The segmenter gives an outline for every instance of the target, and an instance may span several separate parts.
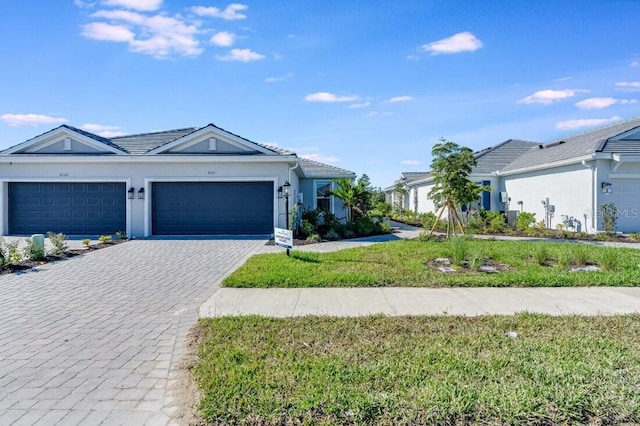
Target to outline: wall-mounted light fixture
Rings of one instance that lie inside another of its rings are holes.
[[[140,188],[138,191],[138,199],[143,199],[145,198],[144,189],[145,188]]]
[[[607,193],[605,194],[612,193],[612,184],[608,182],[602,182],[601,185],[601,189],[602,193]]]
[[[134,199],[135,188],[133,187],[131,187],[127,192],[127,198],[130,199]]]

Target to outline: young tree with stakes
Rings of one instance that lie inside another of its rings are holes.
[[[459,145],[451,141],[441,138],[439,143],[435,144],[432,149],[431,173],[435,184],[427,196],[441,209],[430,232],[432,234],[445,209],[447,213],[447,237],[456,232],[456,228],[464,235],[464,229],[456,208],[464,204],[468,205],[477,200],[486,188],[472,182],[468,179],[476,162],[471,149]]]

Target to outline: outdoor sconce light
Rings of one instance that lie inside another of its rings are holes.
[[[278,197],[279,198],[283,198],[283,190],[282,186],[279,186],[277,191]]]
[[[145,197],[144,192],[144,188],[140,188],[138,192],[138,199],[144,199]]]
[[[601,185],[601,189],[603,193],[612,193],[612,184],[607,182],[602,182]]]
[[[127,199],[134,199],[134,194],[135,190],[134,187],[131,187],[128,191],[127,197],[129,198]]]
[[[284,198],[288,198],[290,194],[290,188],[291,186],[287,179],[282,186]]]

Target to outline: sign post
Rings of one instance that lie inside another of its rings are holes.
[[[287,249],[287,256],[289,256],[289,251],[293,246],[293,231],[291,230],[280,228],[274,228],[274,241],[276,246],[282,247]]]

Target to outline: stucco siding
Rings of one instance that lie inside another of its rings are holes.
[[[620,232],[631,233],[640,232],[640,164],[636,163],[627,163],[622,165],[614,171],[604,166],[599,168],[599,173],[597,187],[598,206],[608,203],[614,203],[617,213],[616,230]],[[610,183],[610,192],[602,192],[602,183]],[[602,226],[602,219],[599,224]]]
[[[425,184],[417,187],[418,207],[418,213],[424,213],[431,212],[436,213],[436,207],[432,200],[428,196],[429,192],[433,186],[433,184]]]
[[[139,161],[135,162],[127,160],[119,162],[112,156],[107,162],[105,158],[94,159],[85,157],[82,161],[43,163],[38,164],[17,162],[10,164],[5,163],[0,165],[0,182],[2,182],[2,235],[7,233],[7,182],[31,181],[54,182],[92,182],[103,181],[126,182],[127,188],[133,187],[137,193],[143,187],[146,199],[127,199],[127,234],[137,237],[150,235],[151,203],[151,184],[156,181],[270,181],[274,183],[274,199],[277,195],[275,190],[289,177],[289,167],[287,162],[266,162],[256,163],[227,161],[222,163],[191,161],[183,155],[179,160],[163,156],[167,161]],[[284,227],[284,201],[278,200],[274,205],[274,225]],[[293,185],[297,186],[297,176]]]
[[[573,165],[503,177],[504,189],[511,198],[510,208],[535,213],[536,221],[545,220],[545,208],[542,201],[548,199],[550,205],[555,206],[555,211],[550,219],[550,227],[554,229],[557,225],[562,223],[562,215],[576,218],[580,223],[580,229],[585,232],[585,222],[587,232],[594,232],[594,214],[597,215],[591,201],[593,192],[592,178],[592,171],[580,164]]]

